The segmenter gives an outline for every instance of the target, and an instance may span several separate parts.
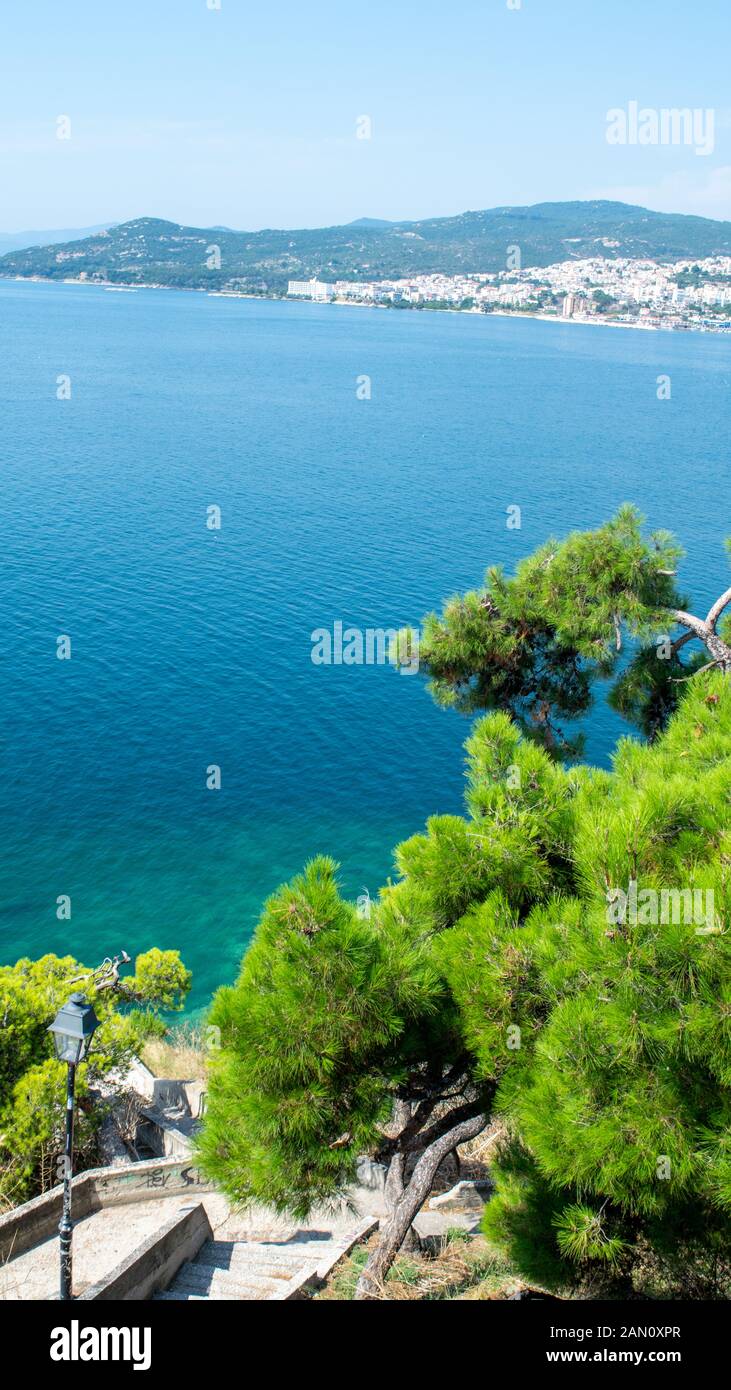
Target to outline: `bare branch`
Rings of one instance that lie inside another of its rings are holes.
[[[471,1119],[480,1108],[481,1102],[473,1100],[466,1101],[463,1105],[448,1112],[435,1121],[428,1129],[424,1129],[401,1145],[406,1152],[412,1152],[427,1148],[439,1140],[450,1130],[458,1124],[465,1120]]]
[[[674,618],[676,622],[690,630],[693,634],[699,637],[704,642],[708,635],[708,628],[706,623],[697,617],[682,610],[669,609],[668,611],[670,616]]]
[[[725,609],[731,601],[731,588],[728,588],[716,601],[710,610],[706,619],[706,625],[711,632],[715,632],[718,620]]]
[[[673,683],[684,683],[691,680],[705,671],[720,664],[719,659],[714,659],[684,678],[671,678]]]

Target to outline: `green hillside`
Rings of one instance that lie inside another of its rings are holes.
[[[14,250],[0,259],[0,276],[80,277],[117,282],[214,289],[238,288],[257,293],[283,293],[289,279],[363,280],[393,278],[416,273],[494,272],[505,268],[509,246],[520,246],[524,268],[589,256],[647,258],[664,261],[731,253],[731,223],[689,216],[659,213],[621,203],[601,201],[539,204],[531,207],[507,207],[415,222],[385,223],[365,218],[349,225],[320,229],[238,232],[222,228],[193,228],[144,217],[79,240],[60,245]],[[215,266],[216,251],[220,250],[220,269]]]

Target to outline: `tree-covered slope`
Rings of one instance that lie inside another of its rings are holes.
[[[79,276],[121,283],[140,283],[201,288],[236,287],[263,293],[283,292],[289,279],[310,278],[363,280],[393,278],[419,273],[493,272],[505,269],[509,247],[519,246],[524,266],[543,266],[569,259],[590,256],[644,258],[668,261],[731,253],[731,223],[696,217],[659,213],[621,203],[599,201],[539,204],[531,207],[507,207],[415,222],[383,223],[365,218],[346,226],[316,229],[239,232],[223,228],[192,228],[157,219],[142,218],[71,243],[14,251],[0,259],[0,275],[38,276],[56,279]]]

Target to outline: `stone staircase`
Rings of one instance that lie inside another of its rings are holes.
[[[284,1301],[302,1296],[306,1288],[319,1286],[338,1262],[358,1243],[369,1235],[378,1225],[378,1219],[366,1218],[345,1236],[329,1236],[316,1240],[304,1232],[287,1241],[229,1240],[208,1240],[202,1246],[196,1257],[182,1265],[167,1290],[152,1295],[155,1300],[195,1301],[202,1300]]]

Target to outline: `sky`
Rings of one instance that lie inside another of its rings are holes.
[[[500,205],[610,197],[662,210],[731,219],[731,0],[331,0],[63,0],[8,0],[3,9],[0,61],[0,231],[76,228],[148,215],[193,225],[243,228],[328,226],[358,218],[417,219]],[[607,114],[634,101],[642,109],[683,108],[714,113],[710,154],[682,144],[609,144]]]

